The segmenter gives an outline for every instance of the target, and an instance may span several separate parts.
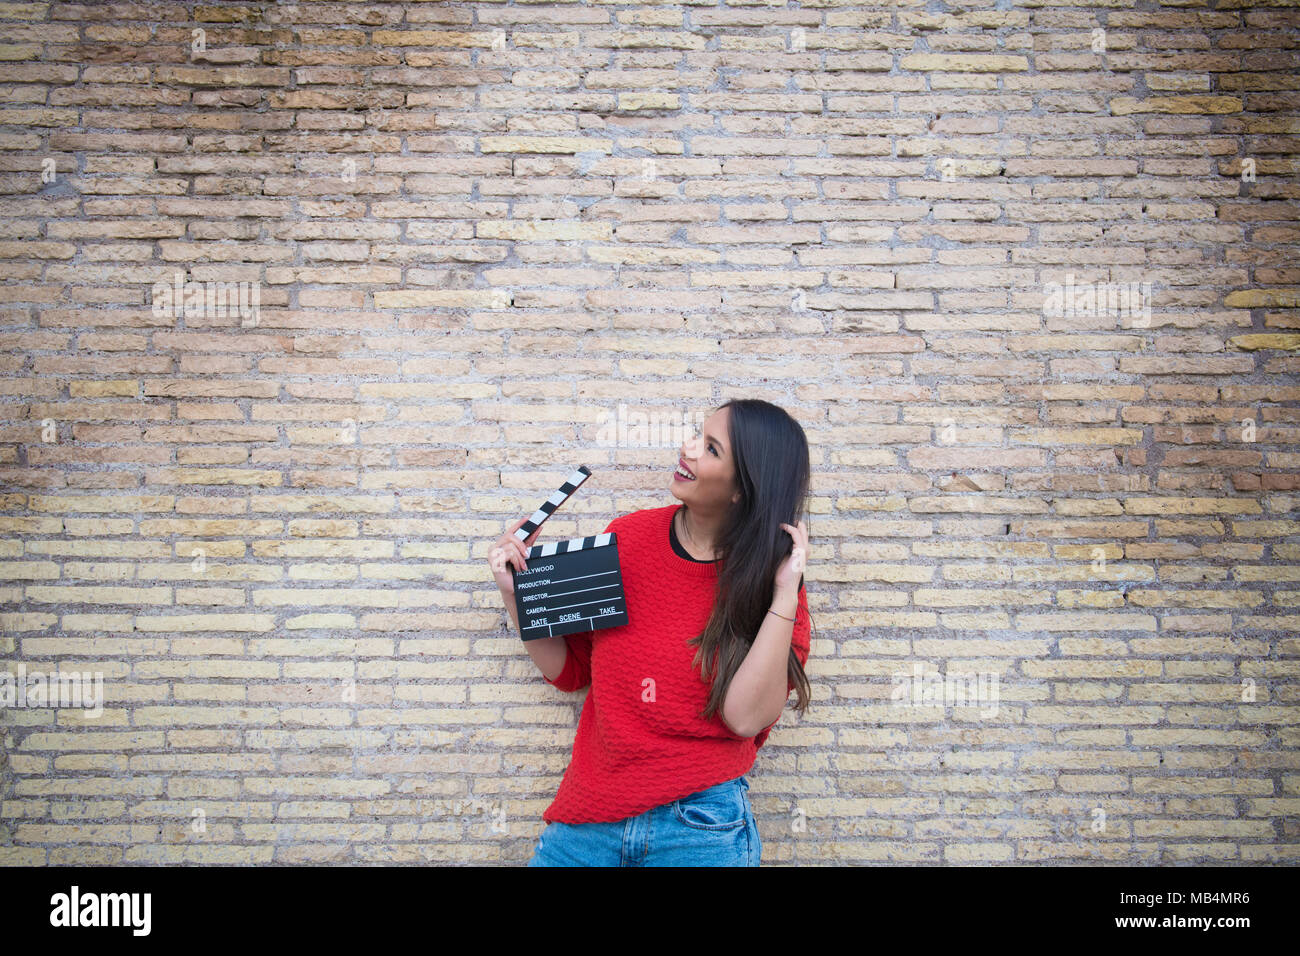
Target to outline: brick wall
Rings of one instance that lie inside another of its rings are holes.
[[[761,396],[788,408],[806,427],[813,453],[811,711],[784,716],[750,775],[768,863],[1294,863],[1300,856],[1300,557],[1297,350],[1297,24],[1294,10],[1240,3],[963,5],[952,12],[825,1],[798,5],[433,3],[0,3],[0,319],[1,648],[8,671],[101,673],[104,708],[10,706],[1,711],[0,863],[345,862],[523,863],[566,763],[582,698],[546,686],[506,621],[485,557],[491,540],[584,462],[595,476],[546,528],[547,539],[598,532],[615,514],[664,505],[679,431],[731,397]],[[980,695],[945,708],[924,694],[934,671]],[[662,428],[609,431],[640,409]]]

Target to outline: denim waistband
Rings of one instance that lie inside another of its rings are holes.
[[[750,783],[746,775],[741,776],[712,785],[701,789],[706,790],[727,787],[740,787],[747,791],[750,787]]]

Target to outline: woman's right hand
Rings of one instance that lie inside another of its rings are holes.
[[[526,570],[526,559],[527,549],[533,545],[540,532],[540,527],[534,530],[523,543],[514,534],[529,518],[525,517],[518,520],[496,540],[489,552],[488,560],[495,580],[503,595],[512,595],[514,591],[514,582],[510,567],[521,572]]]

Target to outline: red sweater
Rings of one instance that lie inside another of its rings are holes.
[[[698,648],[685,642],[704,630],[713,604],[717,572],[715,563],[696,563],[678,556],[670,546],[670,524],[680,504],[634,512],[614,519],[605,530],[616,532],[629,621],[626,625],[564,636],[568,649],[565,667],[551,684],[563,691],[577,691],[590,684],[577,727],[571,760],[552,804],[544,811],[543,820],[571,823],[618,821],[748,772],[775,722],[752,738],[737,737],[716,714],[708,722],[698,717],[710,690],[691,663]],[[791,646],[802,664],[808,659],[810,627],[805,590],[801,585]]]

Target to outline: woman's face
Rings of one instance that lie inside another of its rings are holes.
[[[671,482],[672,493],[686,504],[700,506],[702,511],[711,511],[719,507],[724,509],[740,498],[736,485],[736,475],[728,429],[730,409],[724,407],[713,413],[704,423],[700,431],[682,444],[679,453],[687,471],[694,476],[693,480],[684,479],[676,470],[682,466],[676,462]]]

